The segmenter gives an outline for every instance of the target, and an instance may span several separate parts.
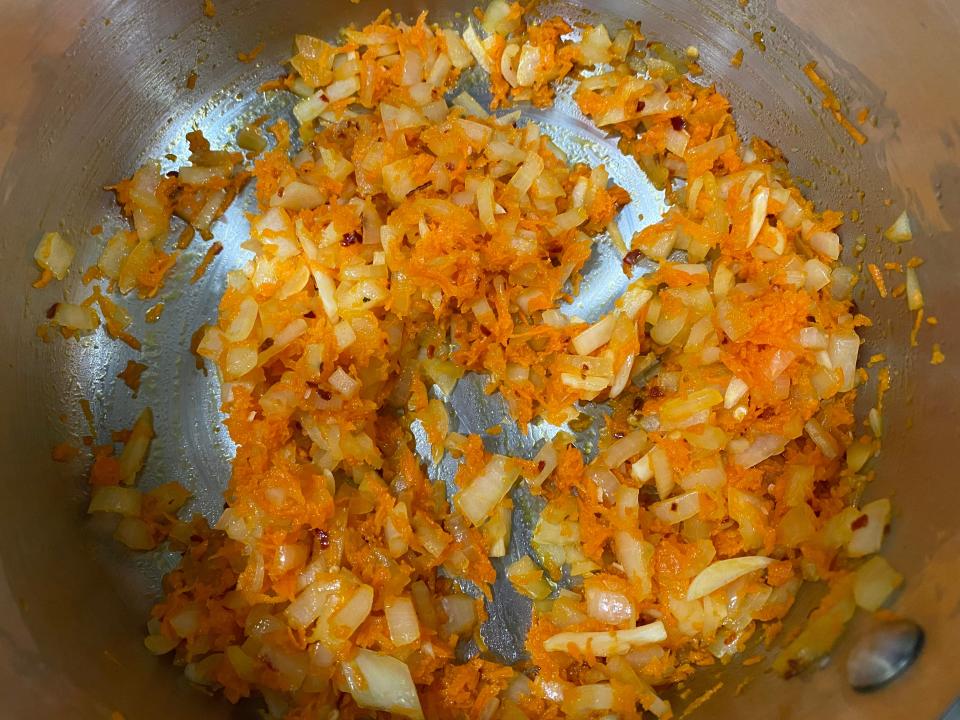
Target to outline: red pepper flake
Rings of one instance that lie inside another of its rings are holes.
[[[344,247],[348,247],[362,242],[362,237],[357,231],[351,231],[344,234],[340,244]]]
[[[861,529],[865,527],[869,524],[869,515],[863,514],[851,523],[851,529],[855,531]]]
[[[639,249],[635,249],[630,251],[624,256],[623,260],[623,264],[629,267],[636,265],[639,261],[642,254]]]
[[[324,530],[319,528],[315,528],[314,531],[315,536],[317,539],[321,548],[325,550],[330,547],[330,541],[328,532]]]

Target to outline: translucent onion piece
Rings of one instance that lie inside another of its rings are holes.
[[[630,629],[604,632],[563,632],[555,635],[544,641],[543,646],[549,652],[568,652],[571,647],[583,654],[599,657],[607,657],[626,654],[637,647],[666,641],[667,634],[663,622],[657,621],[649,624]]]
[[[773,558],[758,556],[749,556],[726,559],[715,562],[699,573],[690,584],[686,597],[688,601],[696,600],[701,598],[745,575],[764,568],[774,562]]]

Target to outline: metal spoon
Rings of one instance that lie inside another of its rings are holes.
[[[850,685],[859,692],[867,692],[880,688],[904,672],[918,657],[924,645],[924,632],[919,625],[909,620],[897,620],[877,625],[857,641],[847,660],[847,674]]]

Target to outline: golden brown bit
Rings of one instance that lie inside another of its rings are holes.
[[[237,52],[237,59],[241,62],[247,63],[255,61],[256,59],[263,50],[266,44],[261,40],[253,49],[248,52]]]
[[[871,356],[868,361],[868,367],[871,367],[877,364],[886,360],[886,356],[882,353],[878,353]]]
[[[884,269],[903,273],[903,265],[898,262],[884,262]]]
[[[933,365],[938,365],[943,363],[946,359],[944,354],[941,350],[940,343],[934,343],[933,347],[931,361],[929,362]]]
[[[180,233],[177,240],[177,248],[182,250],[187,248],[193,240],[196,234],[195,228],[191,225],[187,225]]]
[[[754,655],[743,660],[742,665],[747,667],[761,663],[764,659],[764,656],[760,655]]]
[[[54,461],[63,463],[68,462],[78,455],[79,449],[67,441],[55,445],[51,452],[51,457]]]
[[[145,318],[147,323],[156,323],[160,318],[164,310],[165,306],[163,302],[159,302],[146,311]]]
[[[214,242],[208,249],[200,264],[195,271],[190,281],[193,285],[202,278],[209,266],[217,255],[223,250],[223,245],[219,242]]]
[[[889,294],[894,298],[898,298],[904,295],[906,290],[906,285],[901,283],[893,288]]]
[[[87,399],[81,398],[79,402],[81,407],[81,409],[91,434],[95,434],[95,429],[94,418],[90,403]]]
[[[850,218],[852,222],[859,222],[861,219],[861,214],[859,209],[853,208],[850,213]]]
[[[918,347],[918,336],[924,315],[924,310],[920,307],[915,316],[915,320],[910,335],[910,343],[911,347]]]
[[[203,0],[203,13],[206,17],[211,18],[215,17],[216,12],[216,8],[214,4],[213,0]]]
[[[202,324],[191,336],[190,347],[190,352],[194,355],[196,368],[206,374],[207,370],[205,364],[204,357],[199,354],[198,350],[200,343],[203,339],[207,326]]]
[[[95,224],[90,230],[91,235],[95,236],[99,236],[103,231],[103,227],[99,224]]]
[[[857,122],[862,125],[867,122],[870,113],[869,108],[863,107],[858,111],[857,116]]]
[[[907,268],[915,268],[919,267],[924,264],[925,260],[916,256],[912,256],[907,262]]]
[[[742,64],[744,57],[744,50],[740,47],[735,53],[731,59],[730,63],[733,67],[740,68]]]
[[[87,269],[81,277],[81,281],[85,286],[96,280],[100,279],[102,275],[100,268],[96,265],[93,265],[87,268]]]
[[[191,90],[195,89],[198,78],[196,71],[191,71],[186,78],[185,85],[187,89]]]
[[[486,429],[486,434],[495,436],[501,434],[503,430],[502,426],[498,424],[498,425],[491,426]]]
[[[124,370],[116,376],[120,379],[133,391],[133,397],[136,398],[139,391],[143,372],[147,369],[147,365],[137,362],[133,360],[129,360]]]
[[[822,103],[823,107],[829,110],[837,122],[843,127],[856,143],[862,145],[866,143],[867,139],[844,115],[838,98],[830,86],[816,71],[817,61],[811,61],[802,68],[804,73],[824,96]]]
[[[763,34],[760,30],[753,33],[752,37],[754,44],[758,47],[761,52],[765,52],[766,47]]]
[[[936,316],[931,315],[925,319],[927,323],[932,326],[936,326],[938,324],[938,320]]]
[[[879,268],[873,263],[869,263],[867,266],[871,277],[881,297],[886,298],[888,294],[884,279]]]

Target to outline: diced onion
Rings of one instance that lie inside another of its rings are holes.
[[[582,355],[589,355],[597,349],[609,342],[612,336],[616,321],[616,317],[612,314],[608,314],[572,339],[572,344],[573,348],[576,353]]]
[[[638,429],[630,433],[611,444],[603,454],[604,463],[610,468],[617,468],[631,458],[643,451],[648,446],[646,432]]]
[[[847,545],[847,552],[850,557],[859,557],[878,552],[881,547],[886,528],[890,520],[891,510],[891,502],[887,499],[879,499],[864,506],[855,520],[851,523],[852,535]]]
[[[670,524],[677,524],[695,516],[700,511],[700,499],[698,491],[693,491],[685,494],[659,501],[649,507],[660,520]]]
[[[909,310],[916,311],[924,307],[924,298],[921,290],[917,273],[915,268],[907,266],[905,273],[906,296]]]
[[[764,568],[774,562],[773,558],[758,556],[748,556],[716,561],[699,573],[690,584],[686,597],[688,601],[699,599],[727,585],[740,577]]]
[[[733,453],[733,460],[736,464],[746,468],[751,468],[770,457],[780,454],[784,449],[787,443],[787,439],[781,436],[773,434],[764,434],[753,439],[747,447],[740,451]]]
[[[133,427],[129,438],[124,446],[119,459],[121,481],[127,485],[132,485],[143,466],[154,434],[152,410],[147,406],[139,415]]]
[[[88,332],[96,329],[100,325],[100,320],[94,309],[89,306],[61,302],[56,304],[53,317],[53,322],[68,329]]]
[[[637,647],[662,642],[668,638],[663,622],[657,621],[652,623],[634,628],[605,632],[564,632],[556,634],[544,641],[543,648],[549,652],[568,652],[571,647],[583,654],[599,657],[608,657],[625,654]]]
[[[558,455],[554,446],[549,442],[545,442],[532,461],[539,468],[538,473],[535,477],[529,480],[529,484],[534,487],[539,487],[547,479],[557,466],[558,460]]]
[[[519,471],[515,463],[505,456],[495,455],[472,481],[454,497],[454,502],[468,520],[475,525],[480,525],[490,514],[498,503],[503,499],[518,477]]]
[[[446,636],[464,634],[473,628],[477,621],[475,600],[467,595],[456,594],[442,597],[440,602],[446,621],[441,629]]]
[[[903,211],[894,222],[884,233],[885,237],[892,242],[899,243],[908,241],[913,239],[912,230],[909,216],[906,211]]]
[[[417,642],[420,637],[420,628],[412,600],[407,597],[399,597],[386,600],[384,604],[384,611],[392,643],[397,646],[407,645]]]
[[[587,613],[590,617],[601,622],[613,625],[617,625],[624,622],[634,620],[636,611],[630,599],[623,593],[610,590],[596,583],[587,583],[584,590]]]
[[[65,241],[58,232],[51,232],[43,235],[34,253],[34,259],[41,268],[50,272],[56,279],[61,280],[65,278],[75,255],[75,248]]]
[[[114,538],[130,549],[145,551],[154,549],[157,544],[150,527],[142,518],[126,516],[122,518],[114,533]]]
[[[895,570],[891,566],[886,559],[880,556],[876,556],[871,558],[858,568],[855,576],[854,595],[857,605],[870,612],[878,610],[903,581],[903,577]]]
[[[810,236],[809,241],[812,248],[817,252],[831,260],[836,260],[840,254],[841,246],[839,237],[836,233],[830,232],[815,232]]]
[[[115,513],[131,517],[138,517],[141,511],[142,501],[142,494],[136,489],[119,486],[103,486],[94,488],[88,509],[88,513],[103,512]]]
[[[415,720],[423,720],[424,716],[416,689],[408,666],[399,659],[358,647],[354,658],[340,664],[347,690],[359,707],[374,710],[379,710]]]
[[[330,385],[339,393],[344,396],[348,397],[353,395],[359,387],[359,383],[342,369],[338,367],[331,375],[329,379]]]

